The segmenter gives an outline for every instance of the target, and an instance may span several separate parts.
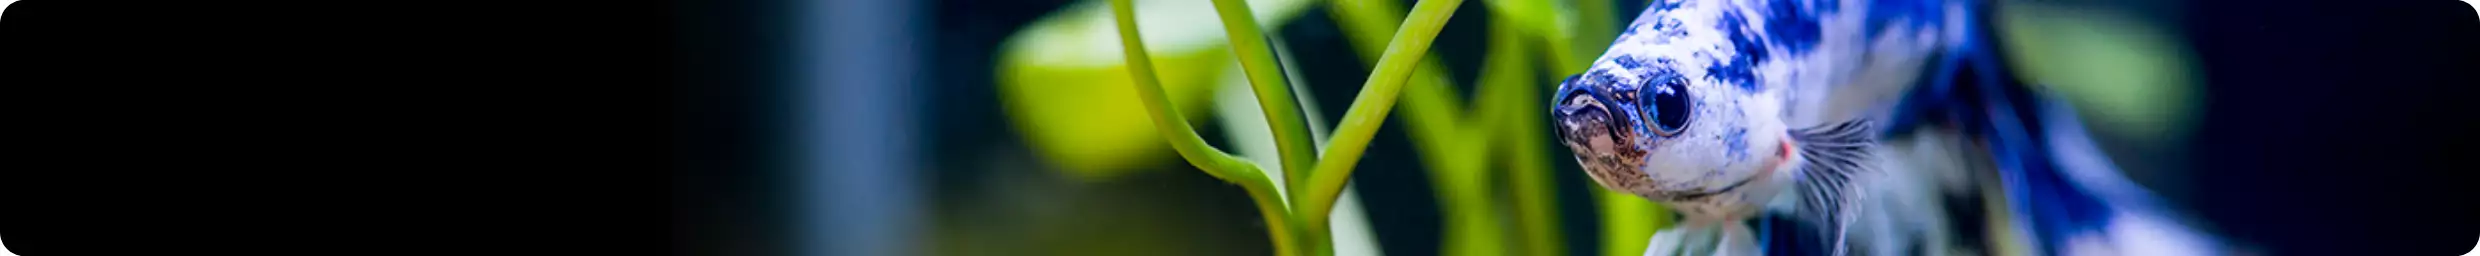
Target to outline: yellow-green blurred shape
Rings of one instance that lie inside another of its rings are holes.
[[[1106,1],[1084,1],[1035,22],[1002,43],[997,69],[1003,107],[1032,147],[1060,170],[1088,180],[1109,179],[1173,155],[1148,119],[1138,99]],[[1209,1],[1137,0],[1138,23],[1165,90],[1177,109],[1190,117],[1204,112],[1205,103],[1213,93],[1213,79],[1236,63]],[[1273,27],[1294,17],[1308,5],[1307,0],[1254,0],[1249,2],[1262,26]]]
[[[1641,197],[1596,186],[1595,197],[1601,201],[1602,218],[1605,225],[1602,236],[1604,245],[1603,256],[1628,256],[1643,255],[1649,245],[1649,239],[1659,230],[1669,225],[1669,211]]]
[[[2195,86],[2193,56],[2169,30],[2170,24],[2154,24],[2117,10],[2012,1],[2004,10],[2002,29],[2014,64],[2036,81],[2062,94],[2094,122],[2093,130],[2143,141],[2160,141],[2184,137],[2194,126],[2193,116],[2202,99]]]

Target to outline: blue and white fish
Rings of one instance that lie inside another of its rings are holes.
[[[1719,231],[1710,253],[1730,255],[1798,251],[1842,255],[1859,246],[1872,253],[1919,254],[1928,236],[2007,237],[1978,230],[1922,230],[1902,223],[1970,222],[1947,214],[1907,214],[1954,211],[1950,209],[1910,209],[1863,211],[1861,205],[1973,205],[1980,201],[1936,203],[1938,196],[1905,196],[1906,203],[1864,204],[1864,194],[1929,195],[1896,188],[1862,189],[1872,176],[1933,174],[1880,169],[1878,142],[1927,123],[1949,128],[1926,135],[1979,144],[1940,150],[1974,150],[1972,164],[1956,163],[1972,176],[1991,177],[2004,212],[2040,254],[2187,254],[2212,251],[2210,238],[2183,226],[2145,191],[2127,181],[2094,149],[2063,102],[2042,96],[2006,71],[1988,22],[1991,8],[1981,0],[1870,1],[1860,0],[1669,0],[1652,3],[1590,68],[1561,82],[1551,110],[1557,133],[1592,178],[1602,186],[1666,204],[1683,215],[1682,229],[1659,233],[1647,254],[1699,250],[1678,248],[1698,243],[1667,241]],[[1879,214],[1869,220],[1876,236],[1857,246],[1845,235],[1862,213]],[[1783,191],[1791,191],[1793,224],[1775,224],[1770,205]],[[1745,223],[1753,217],[1768,228],[1752,230]]]
[[[1663,203],[1684,215],[1683,227],[1721,227],[1723,244],[1748,243],[1753,236],[1742,221],[1757,215],[1780,191],[1797,191],[1799,215],[1827,231],[1833,254],[1841,255],[1844,227],[1858,214],[1855,175],[1868,172],[1869,149],[1881,132],[1872,127],[1890,116],[1906,92],[1928,74],[1929,65],[1970,45],[1965,12],[1972,7],[1959,1],[1761,0],[1670,0],[1651,3],[1588,70],[1561,81],[1551,113],[1561,139],[1598,184]]]

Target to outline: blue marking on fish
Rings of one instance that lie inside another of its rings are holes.
[[[1745,158],[1748,156],[1747,151],[1747,130],[1744,128],[1736,128],[1723,138],[1731,156],[1735,158]]]
[[[1814,48],[1822,35],[1822,26],[1818,20],[1823,14],[1838,11],[1837,5],[1816,3],[1819,1],[1795,0],[1772,0],[1765,3],[1768,10],[1765,21],[1765,34],[1772,39],[1774,44],[1782,46],[1793,54],[1801,54]]]
[[[1622,56],[1624,57],[1614,58],[1613,61],[1620,66],[1629,70],[1641,70],[1644,65],[1634,56]]]
[[[1736,12],[1727,12],[1722,14],[1718,29],[1724,32],[1732,50],[1737,51],[1736,58],[1718,60],[1709,66],[1708,75],[1751,91],[1760,90],[1762,85],[1757,79],[1753,67],[1760,62],[1767,61],[1770,53],[1766,46],[1753,31],[1747,31],[1748,25],[1745,18]]]
[[[1881,34],[1883,29],[1896,26],[1913,27],[1913,28],[1935,26],[1942,22],[1941,18],[1946,16],[1946,9],[1934,1],[1871,1],[1865,20],[1865,28],[1869,34]]]

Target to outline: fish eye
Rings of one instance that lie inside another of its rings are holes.
[[[1689,93],[1685,88],[1686,80],[1679,78],[1672,78],[1652,85],[1639,87],[1637,98],[1647,101],[1638,103],[1640,113],[1645,116],[1643,120],[1648,121],[1656,134],[1667,137],[1677,135],[1687,124],[1692,114]]]

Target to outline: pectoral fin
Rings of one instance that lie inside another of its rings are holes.
[[[1870,155],[1867,149],[1875,144],[1872,121],[1856,120],[1824,126],[1792,130],[1788,133],[1796,143],[1799,153],[1805,160],[1796,172],[1800,191],[1798,212],[1802,216],[1816,221],[1828,234],[1832,247],[1832,255],[1844,255],[1847,250],[1845,235],[1848,226],[1858,214],[1859,201],[1862,196],[1853,180],[1858,174],[1869,171],[1869,166],[1864,163]]]

